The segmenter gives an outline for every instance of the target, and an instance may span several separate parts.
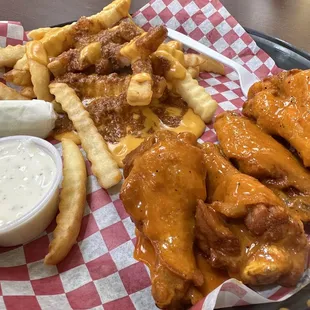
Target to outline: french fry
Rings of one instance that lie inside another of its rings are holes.
[[[96,33],[103,29],[107,29],[115,24],[121,19],[125,17],[129,14],[130,0],[115,0],[107,6],[100,12],[94,15],[86,18],[89,22],[88,28],[89,32]],[[79,20],[77,23],[73,23],[69,25],[59,28],[53,28],[45,34],[41,40],[48,55],[49,56],[55,57],[59,55],[73,46],[74,40],[75,30],[79,28]]]
[[[14,89],[9,87],[2,83],[0,83],[0,100],[27,100],[28,98],[24,96],[19,93]]]
[[[52,60],[47,66],[50,71],[54,76],[55,77],[60,76],[66,73],[67,71],[68,63],[65,58],[56,58]]]
[[[19,59],[16,63],[13,68],[19,70],[25,71],[29,71],[29,69],[26,53],[25,53],[22,58]]]
[[[27,43],[26,48],[26,53],[29,65],[30,75],[31,73],[31,79],[36,97],[41,100],[49,101],[52,102],[53,98],[49,91],[50,75],[48,68],[47,69],[48,59],[47,54],[44,48],[42,43],[39,41],[32,41]]]
[[[101,57],[101,43],[99,42],[93,42],[84,47],[80,52],[80,55],[79,60],[81,63],[94,64],[95,64],[97,60]]]
[[[165,68],[165,72],[164,73],[166,80],[170,82],[175,79],[179,79],[181,80],[185,78],[186,74],[186,70],[184,66],[170,53],[166,50],[157,50],[157,51],[153,53],[151,58],[153,66],[162,66],[161,62],[164,60],[169,63],[170,68]]]
[[[153,92],[152,91],[152,79],[149,73],[139,73],[139,74],[133,75],[130,82],[127,92],[127,101],[129,105],[136,106],[145,106],[149,104],[150,104],[152,97]]]
[[[92,162],[92,171],[97,178],[100,185],[104,188],[109,188],[115,185],[120,181],[122,177],[117,164],[108,150],[105,142],[100,134],[82,103],[74,91],[67,85],[63,83],[52,83],[50,86],[50,90],[53,95],[55,95],[57,102],[61,103],[63,110],[67,113],[75,128],[80,138],[83,149],[86,151],[88,159]]]
[[[206,59],[206,61],[202,63],[199,67],[201,72],[210,72],[218,74],[225,75],[225,68],[223,64],[213,59],[203,55],[201,55],[202,57]]]
[[[133,63],[139,59],[146,59],[154,52],[155,52],[165,39],[167,35],[167,31],[165,27],[161,25],[162,26],[157,26],[151,29],[147,32],[143,33],[137,37],[136,37],[126,44],[124,44],[120,50],[120,55],[124,57],[130,61],[130,63]]]
[[[65,113],[62,108],[61,104],[57,102],[55,101],[57,100],[53,100],[52,102],[54,111],[61,114]]]
[[[181,42],[174,40],[167,42],[166,44],[171,47],[178,50],[183,51],[183,44]]]
[[[76,57],[74,61],[81,71],[86,69],[93,64],[95,64],[101,57],[101,42],[92,42],[86,46],[81,50],[75,50],[77,58]],[[47,65],[48,69],[52,72],[55,77],[61,76],[67,72],[69,64],[72,59],[72,57],[65,52],[62,56],[57,57],[51,60],[51,62]]]
[[[152,54],[152,61],[155,61],[163,59],[169,62],[170,68],[165,72],[165,76],[174,91],[182,97],[187,103],[190,108],[192,108],[195,113],[200,116],[203,121],[207,123],[211,121],[217,107],[217,102],[207,93],[203,87],[198,84],[197,80],[193,79],[190,73],[175,58],[165,50],[159,50]]]
[[[162,97],[167,87],[167,83],[165,78],[160,76],[153,76],[153,88],[152,86],[153,95],[152,99],[158,99]]]
[[[53,28],[45,34],[43,38],[40,41],[43,45],[46,52],[48,56],[56,57],[57,56],[68,49],[73,45],[73,38],[71,34],[70,36],[70,28],[71,30],[74,24],[72,24],[59,28]]]
[[[31,86],[25,86],[27,87],[23,87],[20,92],[20,94],[28,98],[28,99],[32,99],[36,98],[36,96],[33,90],[33,87]]]
[[[150,104],[152,97],[153,93],[152,88],[153,84],[152,77],[152,67],[151,63],[149,59],[145,60],[140,59],[132,64],[132,68],[133,74],[131,78],[127,92],[127,104],[134,106],[145,106]]]
[[[197,67],[188,67],[187,69],[188,73],[191,73],[189,74],[193,77],[192,78],[196,79],[199,76],[200,70],[199,66],[195,66]]]
[[[32,85],[30,72],[28,70],[24,70],[12,69],[3,75],[3,77],[6,81],[14,84],[20,86],[30,86]]]
[[[225,69],[223,64],[211,58],[201,54],[197,54],[189,53],[188,54],[184,54],[185,66],[186,68],[199,66],[200,70],[200,72],[211,72],[224,75],[225,73]]]
[[[56,140],[61,141],[64,139],[70,140],[74,142],[75,144],[80,145],[81,143],[81,141],[78,135],[75,131],[71,131],[69,132],[65,132],[58,134],[56,134],[53,136]]]
[[[92,27],[96,27],[98,31],[101,29],[105,29],[109,28],[115,24],[121,19],[127,16],[128,16],[131,2],[131,0],[115,0],[108,5],[109,6],[104,7],[102,11],[94,15],[87,18],[89,20],[93,23]]]
[[[176,41],[171,41],[167,43],[164,43],[159,46],[157,50],[160,51],[160,50],[165,51],[170,54],[175,58],[177,59],[179,63],[183,66],[185,66],[185,56],[182,50],[176,48],[177,44],[175,43],[170,43],[170,42],[178,42]]]
[[[44,28],[41,28],[35,29],[29,32],[28,32],[27,36],[33,40],[41,40],[45,35],[47,33],[50,31],[51,31],[52,28],[48,27]],[[54,27],[53,29],[55,29]]]
[[[86,199],[86,188],[87,174],[84,159],[77,145],[72,140],[63,139],[62,142],[64,167],[63,172],[64,176],[62,184],[62,190],[60,196],[59,213],[56,219],[57,225],[53,233],[54,238],[49,246],[49,251],[44,260],[44,263],[48,265],[55,265],[62,261],[67,255],[76,241],[80,230]]]
[[[202,120],[206,123],[210,122],[217,108],[217,102],[207,93],[203,87],[198,84],[197,80],[193,79],[190,73],[186,72],[186,76],[184,80],[177,80],[177,79],[172,82],[174,84],[176,91],[187,103],[190,108],[192,108],[195,113],[200,116]]]
[[[191,67],[195,67],[200,66],[204,61],[205,63],[205,59],[203,59],[202,55],[198,54],[190,53],[188,53],[184,55],[185,65],[184,65],[186,68]]]
[[[25,46],[21,45],[17,45],[13,46],[9,45],[4,48],[0,48],[0,67],[8,67],[12,68],[16,63],[18,60],[22,58],[25,53]]]

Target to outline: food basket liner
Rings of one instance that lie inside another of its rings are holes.
[[[134,245],[136,240],[134,227],[119,198],[120,184],[107,191],[101,188],[92,173],[90,163],[86,160],[88,173],[87,200],[80,233],[76,243],[65,260],[56,266],[44,266],[43,262],[55,225],[55,221],[35,240],[25,245],[11,248],[0,248],[0,309],[98,309],[113,310],[124,309],[129,310],[133,309],[146,310],[157,309],[151,294],[149,271],[146,266],[133,258]],[[164,24],[168,27],[177,30],[210,47],[241,64],[260,78],[280,71],[271,57],[258,47],[255,42],[218,0],[198,0],[194,1],[184,0],[155,0],[150,2],[134,14],[134,21],[146,30],[153,26]],[[308,259],[308,267],[298,285],[295,289],[277,286],[258,291],[253,290],[234,279],[228,280],[193,307],[194,310],[211,310],[215,308],[280,301],[288,298],[310,282],[310,263]],[[219,104],[216,114],[229,110],[240,110],[245,99],[241,91],[237,74],[227,69],[227,74],[223,76],[207,73],[201,73],[199,81]],[[20,22],[2,21],[0,25],[0,46],[23,44],[28,40],[26,34]],[[212,123],[206,129],[199,141],[217,141]],[[56,141],[51,141],[59,151],[61,154],[61,145]]]

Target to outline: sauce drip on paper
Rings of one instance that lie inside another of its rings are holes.
[[[230,278],[227,273],[223,271],[212,268],[204,256],[200,253],[196,253],[196,258],[197,264],[203,275],[204,279],[204,283],[201,287],[196,287],[200,293],[204,296],[208,295],[213,290],[224,282]],[[136,229],[136,233],[137,239],[134,254],[135,259],[142,262],[148,266],[152,275],[155,266],[156,260],[156,256],[154,248],[149,240],[147,239]]]

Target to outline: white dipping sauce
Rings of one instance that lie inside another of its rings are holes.
[[[34,208],[51,188],[56,174],[56,167],[54,162],[50,155],[40,148],[34,142],[15,140],[1,143],[0,148],[0,227],[20,217]]]

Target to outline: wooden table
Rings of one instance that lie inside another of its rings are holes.
[[[222,0],[222,2],[232,14],[243,26],[257,30],[282,39],[310,53],[310,40],[309,27],[310,5],[309,0],[261,0],[257,1],[253,0]],[[53,25],[77,19],[82,15],[90,15],[99,11],[104,6],[110,2],[110,0],[89,0],[85,1],[71,0],[51,0],[47,1],[31,0],[13,0],[9,1],[5,0],[0,0],[1,9],[0,14],[0,20],[14,20],[21,21],[27,31],[35,28]],[[143,5],[147,3],[147,0],[132,0],[131,12],[134,12]]]

